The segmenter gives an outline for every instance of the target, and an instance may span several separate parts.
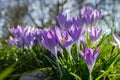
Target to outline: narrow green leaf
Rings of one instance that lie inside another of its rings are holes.
[[[7,76],[13,72],[13,67],[9,67],[6,69],[1,73],[0,74],[0,80],[4,80]]]
[[[82,80],[79,76],[71,72],[70,73],[70,74],[79,80]]]

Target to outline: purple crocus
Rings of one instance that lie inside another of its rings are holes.
[[[97,10],[90,7],[84,6],[83,6],[81,10],[81,14],[82,22],[83,22],[88,25],[92,26],[102,17],[101,10]]]
[[[99,39],[101,34],[102,34],[102,29],[100,29],[92,27],[93,28],[89,28],[88,30],[88,34],[90,38],[90,40],[95,41]]]
[[[93,67],[100,52],[100,48],[99,46],[97,50],[96,50],[89,48],[91,49],[87,49],[86,46],[83,51],[80,52],[82,53],[80,53],[83,59],[86,63],[88,67]]]
[[[64,47],[66,47],[72,44],[73,41],[72,38],[67,31],[68,30],[62,29],[58,28],[60,27],[55,26],[55,30],[54,28],[57,38],[58,42]]]
[[[52,30],[48,30],[48,31],[44,29],[41,31],[42,41],[43,42],[41,42],[43,46],[44,47],[50,51],[52,55],[56,57],[57,59],[57,51],[60,51],[63,56],[62,51],[62,50],[60,46],[58,45],[57,38],[54,31]]]
[[[62,29],[58,28],[60,27],[55,26],[55,30],[54,28],[57,38],[58,41],[62,47],[65,47],[69,54],[71,59],[72,59],[71,53],[71,49],[73,44],[73,39],[72,38],[67,31],[68,30]]]
[[[42,42],[41,42],[43,46],[44,47],[50,51],[53,56],[55,56],[57,63],[60,73],[60,77],[62,77],[62,72],[59,64],[59,60],[57,54],[58,51],[60,51],[62,56],[63,56],[63,51],[61,47],[59,46],[56,35],[54,31],[55,30],[49,30],[45,29],[47,30],[43,29],[41,32],[42,40]]]
[[[99,46],[97,50],[96,50],[89,48],[88,50],[85,46],[83,51],[81,51],[80,55],[81,53],[82,58],[85,62],[88,68],[90,75],[90,80],[92,80],[91,75],[94,65],[100,52],[100,48]]]
[[[118,45],[120,49],[120,37],[116,34],[113,35],[113,36],[116,42],[115,46],[116,45]]]
[[[69,32],[70,35],[74,41],[78,40],[81,34],[82,36],[84,33],[83,29],[73,25],[73,26],[70,27]]]
[[[78,46],[79,46],[82,39],[84,35],[84,31],[83,31],[82,27],[80,27],[72,25],[69,29],[69,33],[73,40],[73,43],[74,41],[77,45]]]

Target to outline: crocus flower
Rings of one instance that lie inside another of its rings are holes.
[[[41,42],[43,46],[44,47],[50,51],[53,56],[55,56],[56,60],[57,60],[57,64],[60,72],[60,77],[62,77],[62,72],[59,64],[59,60],[57,54],[58,51],[60,51],[62,56],[63,56],[63,52],[61,47],[59,46],[55,32],[52,30],[47,30],[43,29],[41,32],[42,40],[42,42]]]
[[[88,25],[92,26],[102,17],[101,12],[101,10],[97,10],[90,7],[84,6],[83,7],[81,10],[81,17],[83,22]]]
[[[69,32],[70,35],[74,41],[78,40],[81,34],[82,36],[84,33],[83,29],[73,25],[73,26],[70,27]]]
[[[88,68],[90,75],[90,80],[92,80],[91,77],[92,70],[96,61],[98,56],[100,52],[100,48],[99,46],[97,50],[96,50],[89,48],[91,49],[87,49],[86,46],[83,51],[80,52],[82,53],[80,53],[82,57],[82,58],[85,62]]]
[[[102,29],[100,29],[92,27],[93,28],[89,28],[88,30],[88,34],[90,38],[90,40],[95,41],[99,39],[102,33]]]
[[[116,34],[113,35],[113,36],[116,42],[116,45],[118,45],[120,49],[120,37]]]
[[[100,52],[100,48],[99,46],[97,50],[96,50],[89,48],[91,49],[87,49],[86,46],[83,51],[80,52],[82,53],[80,53],[84,61],[86,62],[87,66],[92,68],[94,65],[98,56]]]
[[[56,26],[55,25],[55,30],[54,28],[57,38],[57,39],[60,44],[61,46],[62,44],[62,47],[66,48],[66,49],[68,52],[70,56],[70,58],[72,58],[71,53],[71,48],[73,44],[73,39],[72,38],[67,31],[68,30],[61,29]]]
[[[43,46],[44,47],[50,51],[52,55],[56,57],[57,59],[57,51],[60,51],[62,55],[62,50],[60,46],[58,45],[57,38],[53,30],[47,30],[49,31],[43,30],[41,31],[42,41],[43,42],[41,42]]]
[[[58,42],[64,47],[66,47],[72,44],[73,40],[72,42],[72,38],[67,31],[68,30],[61,29],[56,26],[55,28],[55,32],[57,37]]]
[[[74,41],[77,45],[78,46],[79,46],[82,39],[84,35],[84,31],[83,31],[82,27],[80,27],[72,25],[69,29],[69,33],[73,40],[73,43]]]

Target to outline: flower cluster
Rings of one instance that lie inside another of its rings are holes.
[[[68,53],[68,54],[67,58],[70,58],[70,62],[71,61],[75,62],[75,58],[76,59],[71,52],[75,53],[75,56],[78,53],[77,61],[81,59],[78,59],[79,58],[83,59],[83,60],[88,68],[90,76],[90,80],[92,80],[91,75],[93,69],[97,59],[100,53],[100,46],[97,46],[103,44],[101,43],[104,38],[104,36],[102,39],[103,33],[103,31],[97,27],[96,28],[96,24],[101,17],[102,17],[101,10],[97,10],[90,7],[84,6],[83,6],[80,13],[80,17],[74,17],[70,19],[67,19],[67,16],[66,16],[62,14],[58,14],[56,17],[58,23],[59,24],[52,29],[43,28],[45,29],[39,29],[28,26],[24,26],[18,25],[17,28],[13,28],[9,29],[11,36],[5,42],[11,46],[17,46],[18,48],[18,49],[22,50],[26,49],[31,50],[36,46],[39,48],[41,45],[51,53],[51,55],[55,57],[57,62],[58,62],[58,65],[59,71],[61,66],[59,64],[59,60],[60,62],[62,58],[63,59],[63,61],[66,56],[64,58],[63,50],[66,49],[66,50]],[[114,34],[113,37],[115,39],[116,43],[113,44],[116,45],[120,47],[120,37],[116,34]],[[75,47],[72,49],[76,48],[75,52],[71,51],[74,44],[75,44]],[[61,54],[61,58],[57,56],[58,50]],[[62,75],[60,70],[60,72],[60,78]],[[70,64],[73,66],[75,64]],[[69,63],[69,59],[68,60]]]
[[[41,31],[42,30],[38,30],[33,28],[29,26],[26,26],[26,27],[18,25],[17,28],[12,28],[8,30],[11,32],[12,36],[10,36],[8,40],[6,40],[7,43],[12,46],[16,45],[17,46],[20,48],[22,48],[24,46],[26,48],[32,48],[33,44],[38,44],[36,45],[40,44],[40,41],[39,41],[41,37],[40,35]]]
[[[62,56],[63,56],[63,52],[62,48],[65,48],[68,52],[71,59],[72,59],[71,50],[73,44],[76,44],[78,48],[79,47],[81,42],[84,46],[85,47],[83,51],[80,52],[81,55],[83,59],[86,63],[89,69],[90,66],[92,69],[95,63],[97,58],[100,51],[100,48],[97,49],[99,50],[95,50],[91,48],[87,48],[86,43],[85,32],[86,32],[84,28],[83,29],[83,25],[89,25],[93,26],[101,17],[101,11],[99,10],[93,9],[90,7],[88,7],[84,6],[81,10],[81,18],[77,17],[73,17],[72,19],[68,20],[67,21],[67,16],[65,16],[61,14],[59,14],[56,16],[59,26],[60,27],[56,26],[55,25],[54,29],[37,29],[27,26],[26,27],[18,25],[17,28],[11,28],[10,31],[12,34],[12,35],[7,41],[8,44],[12,46],[15,45],[19,47],[20,48],[24,47],[29,48],[31,49],[33,45],[40,46],[38,45],[42,45],[45,48],[51,52],[51,54],[57,58],[57,52],[60,51]],[[90,27],[87,32],[88,32],[90,40],[93,41],[97,41],[100,36],[101,36],[102,32],[102,30],[94,27]]]

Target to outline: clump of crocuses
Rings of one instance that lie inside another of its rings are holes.
[[[17,28],[13,28],[9,29],[9,30],[12,35],[13,36],[9,36],[11,37],[7,40],[5,41],[11,46],[15,46],[15,45],[20,48],[24,47],[27,48],[33,48],[31,47],[35,44],[40,44],[40,41],[39,41],[41,37],[40,34],[41,31],[39,30],[37,30],[33,27],[28,26],[24,26],[18,25]]]
[[[59,60],[57,53],[60,52],[62,56],[64,56],[62,47],[63,48],[65,48],[68,52],[70,54],[68,54],[72,62],[72,58],[71,49],[74,43],[75,44],[77,45],[77,49],[80,49],[79,46],[82,45],[84,46],[84,50],[80,52],[81,55],[83,60],[85,61],[90,73],[90,77],[91,77],[91,73],[98,56],[100,52],[100,47],[96,50],[92,48],[87,48],[86,45],[87,44],[86,39],[86,34],[85,36],[86,30],[83,26],[86,25],[86,26],[88,30],[88,34],[91,41],[97,41],[100,37],[102,34],[102,30],[97,28],[94,26],[97,21],[102,17],[101,12],[101,10],[97,10],[90,7],[84,6],[81,10],[81,14],[80,12],[81,18],[77,16],[78,17],[74,17],[68,20],[67,17],[62,14],[58,14],[56,17],[59,25],[54,27],[54,29],[38,29],[28,26],[24,26],[18,25],[17,28],[13,28],[9,29],[12,35],[13,36],[10,36],[8,40],[5,41],[11,46],[16,46],[20,48],[24,47],[28,49],[32,49],[33,45],[37,46],[41,45],[45,48],[50,51],[50,52],[57,60],[59,63],[58,58]],[[114,35],[115,40],[119,43],[119,39],[117,35]],[[60,67],[59,65],[58,63],[58,67]],[[63,76],[61,75],[60,75],[61,77]],[[77,52],[78,54],[78,51]]]

